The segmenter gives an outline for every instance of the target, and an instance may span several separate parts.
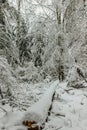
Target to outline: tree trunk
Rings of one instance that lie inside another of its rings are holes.
[[[5,25],[4,15],[3,12],[3,1],[0,1],[0,24]],[[5,1],[4,0],[4,2],[5,2]]]
[[[2,91],[0,86],[0,93],[2,100],[3,98],[3,96]]]
[[[21,4],[21,0],[18,0],[18,9],[17,22],[17,43],[16,43],[19,48],[20,35],[20,10],[21,6],[20,8]]]

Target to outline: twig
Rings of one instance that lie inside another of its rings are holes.
[[[63,114],[58,113],[57,115],[56,113],[56,116],[60,116],[65,117],[65,115]]]
[[[70,89],[65,89],[66,92],[69,93],[69,91],[74,90],[72,88]]]
[[[6,114],[7,116],[7,112],[4,108],[0,107]]]

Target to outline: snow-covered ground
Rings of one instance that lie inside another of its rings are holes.
[[[60,83],[60,86],[56,91],[55,99],[53,103],[53,107],[51,115],[49,118],[49,123],[48,121],[45,127],[45,130],[50,130],[48,129],[53,130],[87,130],[87,108],[86,110],[87,106],[87,88],[83,89],[73,89],[69,91],[66,91],[71,88],[66,89],[68,88],[66,88],[66,83]]]
[[[66,87],[67,83],[59,83],[58,88],[57,86],[55,97],[52,106],[51,114],[48,118],[48,120],[45,124],[45,126],[44,130],[87,130],[87,95],[87,88],[82,88],[78,89],[72,88],[68,88]],[[21,84],[20,91],[18,91],[18,99],[17,104],[18,102],[19,106],[14,107],[13,110],[13,111],[17,113],[22,112],[20,113],[24,112],[33,104],[39,100],[44,94],[47,90],[53,83],[54,82],[49,82],[51,83],[40,83],[35,85],[31,85],[25,84],[27,85]],[[11,108],[8,104],[4,106],[0,106],[4,108],[5,110],[10,111],[12,110],[12,106]],[[1,108],[0,110],[0,116],[1,118],[4,114],[3,110]],[[24,102],[25,111],[23,109],[22,111],[23,104]],[[20,105],[21,103],[22,105],[21,107]],[[20,108],[22,109],[19,109]],[[21,126],[20,127],[21,129]]]

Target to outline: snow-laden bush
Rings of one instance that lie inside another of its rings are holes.
[[[10,65],[8,63],[6,58],[1,56],[0,57],[0,84],[2,92],[5,91],[3,92],[7,92],[7,90],[10,90],[11,94],[12,94],[14,88],[16,88],[17,84],[16,79],[13,75],[13,72]]]
[[[28,62],[30,63],[26,63],[24,67],[20,68],[22,67],[18,67],[18,69],[16,71],[18,75],[18,78],[20,82],[25,82],[32,83],[30,82],[35,83],[41,81],[42,81],[42,77],[39,72],[39,69],[36,67],[35,67],[33,62]]]
[[[70,87],[77,85],[75,84],[80,84],[78,85],[79,87],[81,83],[82,85],[82,81],[86,81],[84,70],[80,65],[76,65],[79,63],[76,64],[75,62],[74,65],[70,68],[66,79],[68,81],[68,85],[69,87],[72,86]],[[79,71],[79,72],[78,73],[78,71]]]

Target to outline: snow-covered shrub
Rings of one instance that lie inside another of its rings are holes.
[[[29,62],[27,62],[24,67],[21,68],[20,66],[16,71],[16,72],[18,76],[19,81],[22,82],[20,81],[25,82],[31,83],[31,82],[35,83],[41,81],[42,81],[42,76],[41,76],[38,68],[34,66],[34,63],[32,62],[27,63]]]
[[[68,81],[68,85],[69,87],[72,86],[76,86],[78,83],[78,86],[81,86],[82,82],[82,81],[86,81],[84,70],[81,66],[82,65],[78,65],[78,63],[74,63],[74,64],[70,69],[69,67],[69,71],[66,79]]]
[[[17,82],[15,78],[12,73],[13,73],[12,70],[11,66],[9,65],[6,58],[1,56],[0,57],[0,84],[2,92],[4,91],[6,93],[8,89],[11,93],[12,95],[14,91],[12,90],[16,89],[17,85]]]

